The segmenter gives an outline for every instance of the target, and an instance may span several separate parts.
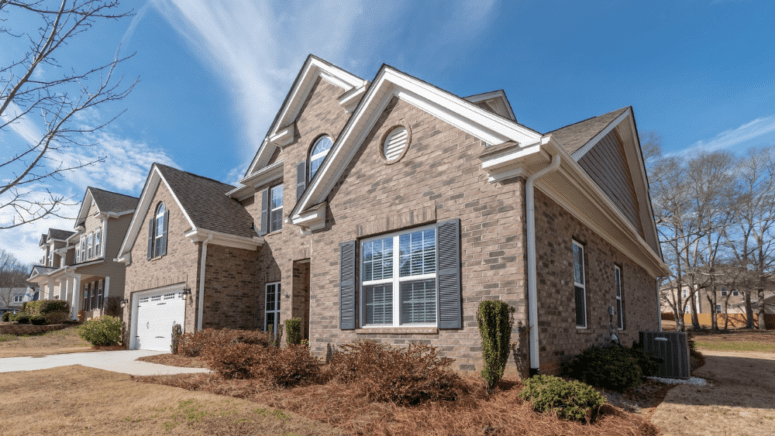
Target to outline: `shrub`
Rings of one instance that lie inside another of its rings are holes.
[[[45,316],[41,315],[35,315],[30,317],[30,323],[34,325],[43,325],[47,322]]]
[[[361,341],[356,343],[342,345],[331,359],[331,370],[334,377],[343,382],[360,384],[369,401],[391,401],[401,405],[415,404],[428,400],[454,400],[458,398],[463,389],[460,377],[448,369],[454,359],[439,357],[435,347],[422,344],[411,344],[406,348],[391,347],[372,341]]]
[[[4,312],[2,316],[2,321],[5,322],[9,322],[12,314],[11,312]]]
[[[31,315],[45,315],[52,312],[70,312],[70,306],[68,302],[63,300],[39,300],[37,301],[27,302],[23,308],[24,313]]]
[[[54,312],[50,312],[41,316],[44,316],[46,324],[58,324],[62,323],[70,318],[69,312],[57,311]]]
[[[524,384],[524,388],[519,392],[519,397],[532,403],[534,410],[540,412],[553,411],[560,419],[591,422],[595,419],[601,406],[606,403],[604,397],[590,386],[578,381],[566,381],[560,378],[548,375],[538,375],[528,379]]]
[[[14,320],[18,322],[20,324],[29,324],[30,322],[30,315],[24,314],[16,314],[14,318]]]
[[[103,316],[96,319],[91,319],[78,328],[78,333],[80,337],[95,346],[107,346],[119,344],[121,337],[121,332],[122,324],[120,318],[109,316]]]
[[[253,378],[259,379],[279,387],[287,387],[312,383],[318,380],[320,375],[320,363],[310,352],[309,347],[291,344],[284,348],[271,347],[261,348],[256,352],[259,359],[251,368],[250,373]]]
[[[253,366],[264,359],[261,353],[263,347],[251,344],[241,343],[230,343],[223,346],[213,346],[212,344],[205,346],[200,355],[207,363],[210,368],[225,379],[245,379],[250,378],[250,371]]]
[[[289,318],[285,323],[287,339],[287,343],[297,345],[301,344],[301,318]]]
[[[636,386],[641,383],[642,371],[631,350],[625,347],[613,346],[605,347],[590,347],[572,359],[563,370],[569,376],[596,387],[620,391]]]
[[[178,346],[182,333],[182,329],[181,324],[173,323],[172,327],[171,340],[171,354],[178,354]]]
[[[657,376],[664,361],[660,358],[655,357],[645,352],[641,343],[637,342],[633,342],[633,347],[629,350],[634,358],[636,359],[638,365],[641,369],[642,374],[644,377]]]
[[[268,332],[245,330],[219,329],[206,329],[193,333],[186,333],[180,336],[177,352],[187,357],[197,357],[201,355],[204,348],[210,345],[221,347],[237,343],[241,343],[264,346],[265,347],[273,344],[273,339]]]
[[[511,332],[513,324],[513,310],[503,301],[482,301],[477,312],[477,320],[482,340],[482,349],[484,364],[484,368],[481,373],[490,390],[501,380],[509,356]]]

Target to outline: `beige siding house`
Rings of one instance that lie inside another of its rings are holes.
[[[519,344],[512,370],[557,373],[561,360],[593,344],[609,342],[613,335],[629,346],[641,330],[659,329],[658,278],[667,274],[654,225],[639,140],[632,108],[624,108],[543,134],[518,122],[503,90],[461,98],[386,65],[369,82],[313,56],[308,57],[238,188],[157,164],[153,165],[118,257],[127,267],[124,320],[132,320],[127,339],[133,348],[168,349],[171,323],[181,323],[187,332],[206,327],[237,327],[282,331],[285,319],[301,317],[313,353],[325,358],[340,344],[367,338],[399,346],[415,341],[436,345],[460,370],[471,371],[482,368],[481,345],[475,314],[481,300],[500,299],[517,308],[514,335]]]

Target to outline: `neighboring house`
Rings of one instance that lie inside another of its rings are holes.
[[[737,289],[726,286],[718,286],[716,292],[716,313],[721,314],[725,313],[725,304],[728,305],[727,309],[727,313],[732,314],[746,314],[745,297],[745,293]],[[712,314],[712,291],[706,288],[698,289],[695,297],[696,311],[699,314]],[[765,302],[765,314],[775,314],[775,291],[771,290],[764,290]],[[756,291],[753,291],[751,297],[752,309],[754,314],[758,314],[760,305]],[[673,314],[672,308],[668,302],[664,297],[661,303],[661,309],[662,313]],[[684,286],[681,291],[683,301],[688,298],[689,286]],[[683,313],[690,314],[690,303],[686,302]],[[663,293],[667,291],[670,285],[664,285],[662,289]]]
[[[461,98],[385,65],[370,83],[310,55],[296,79],[261,146],[237,188],[157,164],[152,167],[118,258],[127,264],[124,314],[131,348],[169,349],[171,323],[178,322],[189,332],[205,327],[236,327],[281,330],[287,318],[302,317],[303,333],[315,355],[328,355],[337,345],[366,338],[397,345],[415,341],[434,344],[463,371],[482,368],[481,341],[475,314],[481,300],[504,300],[516,309],[514,339],[520,342],[518,353],[536,371],[556,373],[563,357],[608,340],[613,330],[627,346],[638,338],[638,331],[659,329],[658,277],[669,274],[661,256],[633,111],[628,107],[543,134],[518,123],[503,90]],[[517,334],[518,326],[531,326],[529,336]]]
[[[10,311],[15,312],[21,310],[24,302],[25,302],[24,298],[28,288],[22,287],[18,287],[16,288],[0,288],[0,314]]]
[[[43,264],[34,266],[28,281],[38,284],[41,290],[41,299],[64,299],[71,303],[73,319],[82,311],[85,319],[104,315],[108,306],[109,298],[114,298],[117,312],[118,305],[124,291],[125,265],[114,260],[132,218],[138,198],[90,187],[86,191],[76,220],[75,231],[52,229],[41,238],[41,248],[45,250]]]

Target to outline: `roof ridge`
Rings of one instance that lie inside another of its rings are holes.
[[[236,186],[223,182],[219,181],[215,179],[197,174],[182,170],[162,164],[155,162],[152,164],[161,167],[162,167],[182,173],[195,177],[213,182],[233,188]]]
[[[111,194],[118,195],[135,199],[139,199],[139,197],[135,197],[130,195],[108,190],[101,188],[90,186],[88,186],[87,189],[92,189],[100,191]]]
[[[550,134],[559,130],[579,124],[588,121],[616,112],[620,111],[625,110],[632,106],[627,106],[614,110],[595,116],[590,117],[564,126],[558,128],[547,132],[546,134]]]

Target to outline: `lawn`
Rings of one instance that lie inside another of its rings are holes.
[[[158,434],[169,435],[339,435],[345,433],[323,423],[303,418],[293,413],[248,401],[200,392],[193,392],[176,388],[132,382],[130,376],[78,366],[70,366],[41,371],[0,374],[0,384],[4,393],[0,397],[0,419],[3,435],[45,434],[50,435],[97,434],[142,435]]]
[[[29,356],[38,357],[47,355],[80,352],[84,352],[92,350],[91,345],[77,336],[77,326],[64,329],[47,332],[43,334],[35,335],[23,335],[19,336],[11,335],[0,335],[0,358]]]
[[[775,331],[743,330],[737,330],[728,332],[718,332],[702,331],[692,332],[696,345],[700,350],[725,351],[775,353]]]

